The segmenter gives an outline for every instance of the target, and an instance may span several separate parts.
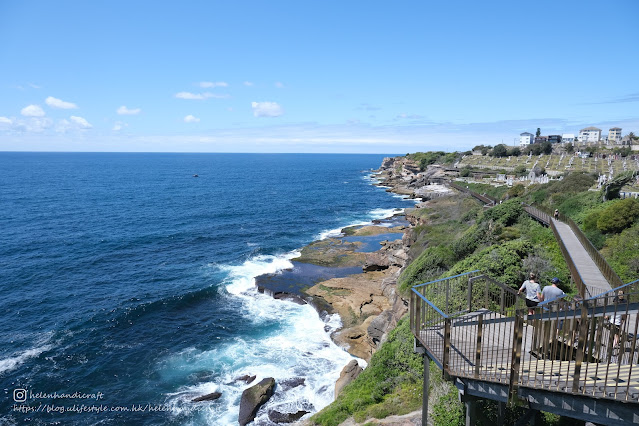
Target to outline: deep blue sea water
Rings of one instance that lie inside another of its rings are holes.
[[[283,380],[302,377],[306,383],[285,392],[282,386],[256,419],[258,424],[268,424],[267,409],[317,411],[332,401],[335,380],[351,356],[330,341],[329,332],[339,326],[339,317],[320,318],[311,307],[273,299],[254,290],[254,277],[286,269],[298,248],[345,226],[388,216],[395,210],[412,206],[413,202],[396,197],[373,185],[370,170],[380,166],[382,155],[17,153],[0,153],[0,383],[0,424],[52,424],[237,424],[240,397],[247,384],[233,380],[246,374]],[[223,396],[215,402],[191,403],[191,398],[218,390]],[[51,394],[96,394],[90,398],[53,398]],[[68,410],[73,407],[106,411],[80,413]],[[22,388],[28,392],[26,402],[22,402]]]

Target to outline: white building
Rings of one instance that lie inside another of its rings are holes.
[[[579,133],[579,142],[586,143],[594,142],[598,142],[601,138],[601,129],[594,127],[586,127],[588,128],[581,129]]]
[[[563,134],[562,137],[562,143],[574,143],[575,141],[575,135],[573,134]]]
[[[621,143],[622,137],[622,129],[617,127],[614,127],[609,129],[608,139],[608,143],[617,143],[617,144]]]
[[[530,145],[534,143],[534,135],[530,133],[526,132],[520,134],[520,146],[522,147]]]

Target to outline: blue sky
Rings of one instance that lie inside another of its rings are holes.
[[[0,1],[0,151],[316,152],[403,153],[436,149],[465,150],[479,144],[513,143],[521,132],[542,129],[542,134],[573,133],[586,126],[623,127],[623,133],[639,132],[639,4],[638,0],[513,2],[509,1],[322,1],[147,2],[143,1]]]

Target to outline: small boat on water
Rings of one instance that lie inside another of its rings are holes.
[[[199,175],[198,174],[194,174],[193,177],[199,177]]]

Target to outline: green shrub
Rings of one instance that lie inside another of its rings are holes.
[[[459,238],[452,243],[451,246],[452,253],[455,260],[459,260],[474,252],[477,248],[485,239],[487,230],[485,226],[473,225]]]
[[[615,271],[624,282],[630,282],[639,279],[639,223],[608,239],[602,253]]]
[[[311,418],[314,423],[325,426],[337,426],[351,415],[361,421],[374,415],[385,415],[403,414],[417,409],[421,404],[421,385],[423,381],[423,360],[421,356],[413,352],[413,336],[410,330],[408,318],[406,316],[389,335],[388,339],[373,356],[367,368],[352,382],[345,387],[334,402]],[[411,390],[418,395],[410,395]]]
[[[510,187],[506,193],[507,198],[513,198],[522,196],[525,192],[525,188],[524,185],[520,184],[516,184],[511,187],[511,189]]]
[[[458,391],[456,387],[452,387],[446,394],[439,398],[439,400],[432,408],[432,418],[435,426],[465,426],[465,414],[463,405],[458,401]]]
[[[514,288],[521,284],[523,276],[522,261],[531,251],[533,246],[530,242],[521,240],[514,240],[496,245],[490,246],[462,260],[454,265],[446,274],[446,276],[451,276],[478,269],[499,281]]]
[[[597,221],[597,228],[604,233],[618,233],[632,225],[639,215],[639,201],[633,198],[629,198],[623,200],[615,201],[608,207],[601,211],[600,215]]]
[[[485,210],[483,215],[480,221],[483,222],[491,221],[491,220],[504,226],[510,226],[517,222],[523,211],[521,204],[518,200],[509,200],[497,205],[491,209]]]
[[[426,282],[439,276],[449,267],[453,260],[453,256],[452,252],[448,247],[442,246],[434,246],[426,249],[412,262],[404,270],[400,276],[398,281],[399,285],[399,290],[401,294],[407,294],[411,286]]]

